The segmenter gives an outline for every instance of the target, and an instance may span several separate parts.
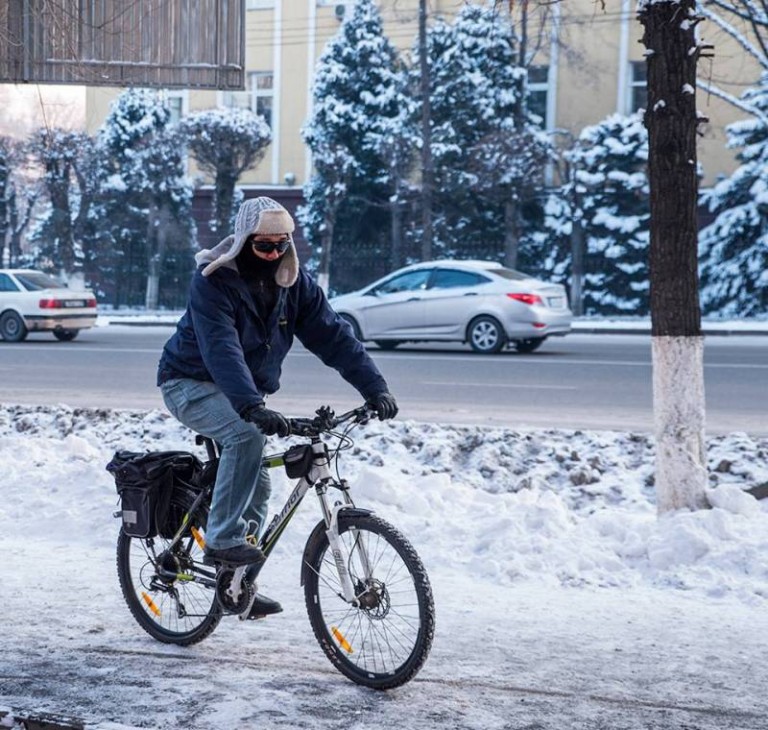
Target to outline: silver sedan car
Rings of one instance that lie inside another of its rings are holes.
[[[391,349],[404,342],[449,341],[468,343],[478,353],[497,353],[509,344],[519,352],[533,352],[551,335],[563,336],[571,330],[572,317],[564,287],[534,279],[523,273],[503,267],[495,262],[445,260],[420,263],[398,270],[360,290],[333,298],[331,303],[335,310],[350,323],[357,337],[363,341],[373,341],[383,349]]]

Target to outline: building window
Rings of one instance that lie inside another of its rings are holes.
[[[275,6],[275,0],[246,0],[246,10],[273,9]]]
[[[271,128],[273,99],[274,92],[273,87],[273,72],[253,72],[248,75],[248,89],[241,92],[224,92],[222,102],[224,107],[240,109],[249,109],[264,117],[267,123]]]
[[[166,100],[171,112],[171,124],[177,124],[186,113],[187,101],[187,92],[183,90],[168,90],[164,92]]]
[[[632,114],[641,109],[646,109],[648,100],[647,83],[647,65],[645,61],[630,62],[630,67],[629,104],[628,113]]]
[[[549,84],[548,77],[550,68],[546,65],[541,66],[531,66],[528,70],[528,109],[531,114],[536,115],[539,119],[534,123],[540,128],[546,128],[547,124],[547,116]]]

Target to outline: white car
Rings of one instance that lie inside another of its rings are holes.
[[[60,341],[72,341],[80,330],[94,326],[97,318],[97,303],[94,294],[88,290],[70,290],[43,272],[26,269],[0,269],[0,336],[7,342],[19,342],[24,340],[29,332],[50,331]]]
[[[533,352],[551,335],[563,336],[571,330],[572,317],[564,287],[534,279],[523,273],[505,268],[495,262],[445,260],[420,263],[398,270],[360,290],[331,299],[331,306],[350,323],[359,340],[374,342],[384,349],[392,349],[403,342],[444,341],[468,342],[475,352],[495,353],[510,345],[520,352]]]

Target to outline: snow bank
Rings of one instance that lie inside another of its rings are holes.
[[[768,440],[739,433],[710,439],[708,446],[712,510],[656,515],[653,487],[653,450],[650,438],[637,434],[554,430],[517,431],[482,427],[457,427],[400,422],[370,425],[355,432],[355,446],[342,454],[341,471],[351,481],[357,504],[372,508],[403,530],[416,545],[430,571],[511,585],[527,581],[547,585],[617,588],[640,586],[700,592],[714,598],[731,595],[753,605],[768,600],[768,507],[744,492],[744,488],[768,481]],[[13,568],[3,581],[8,589],[42,566],[24,565],[26,551],[21,548],[32,534],[56,544],[104,548],[114,545],[116,493],[104,466],[116,449],[196,449],[189,431],[162,412],[0,405],[0,461],[3,465],[3,498],[0,507],[3,541]],[[319,514],[309,496],[277,550],[297,553]],[[273,472],[273,508],[277,508],[290,487],[286,476]]]

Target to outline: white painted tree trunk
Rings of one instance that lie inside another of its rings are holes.
[[[317,274],[317,281],[318,285],[323,291],[326,295],[328,293],[329,285],[329,273],[322,272]]]
[[[705,421],[705,408],[703,362],[703,336],[654,336],[652,340],[654,412],[656,445],[656,483],[657,505],[659,513],[677,509],[700,509],[708,506],[706,492],[708,481],[704,433]]]

